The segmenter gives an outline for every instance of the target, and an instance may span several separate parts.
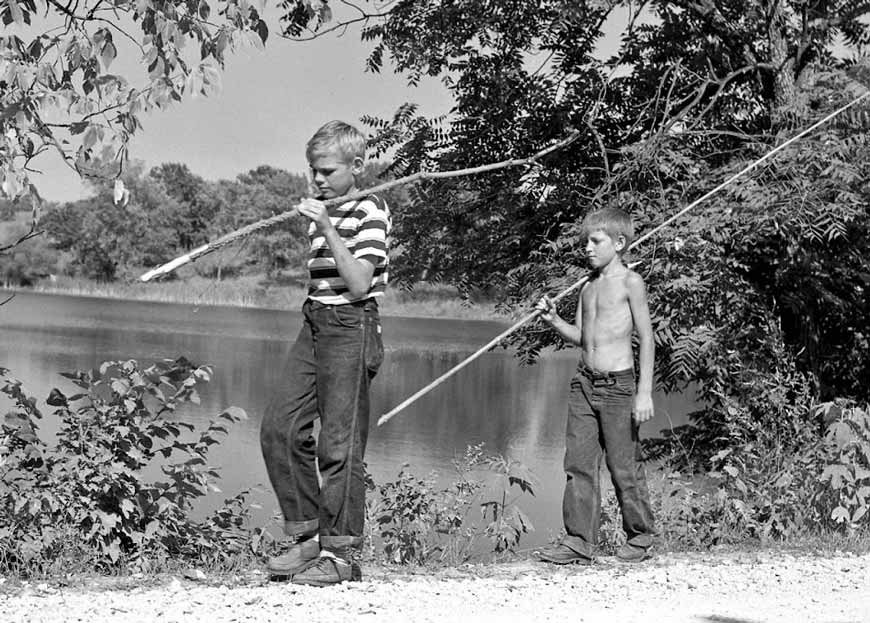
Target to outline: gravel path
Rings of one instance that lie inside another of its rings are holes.
[[[665,554],[639,565],[625,565],[606,559],[591,567],[555,567],[532,561],[473,566],[431,572],[369,568],[365,581],[323,589],[268,582],[258,571],[224,584],[206,577],[200,580],[170,577],[142,587],[142,578],[113,579],[65,587],[49,584],[23,584],[0,578],[0,620],[7,623],[190,622],[356,622],[381,621],[409,623],[461,621],[486,622],[527,621],[683,623],[767,623],[771,622],[870,623],[870,554],[796,555],[768,551],[751,553]]]

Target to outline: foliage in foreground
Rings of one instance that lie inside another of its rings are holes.
[[[180,405],[199,402],[196,384],[210,380],[211,369],[181,359],[156,363],[142,370],[135,360],[102,363],[99,370],[64,374],[80,391],[69,396],[54,388],[46,401],[61,423],[54,447],[38,436],[37,420],[42,417],[35,399],[26,394],[20,382],[1,369],[2,391],[13,402],[13,409],[6,414],[0,438],[0,571],[23,574],[45,574],[76,559],[83,568],[107,570],[125,565],[145,570],[170,558],[215,562],[244,553],[252,537],[245,527],[248,506],[246,491],[226,501],[225,506],[201,521],[191,517],[192,503],[208,494],[218,474],[208,463],[208,452],[228,431],[227,425],[246,417],[242,410],[230,406],[198,434],[191,425],[170,418]],[[159,467],[160,477],[149,479],[145,474]]]
[[[870,408],[842,402],[815,405],[804,402],[773,410],[782,420],[779,429],[760,430],[735,406],[729,415],[744,422],[743,435],[713,456],[711,470],[701,475],[690,475],[688,470],[668,470],[658,505],[663,540],[681,547],[698,548],[756,540],[762,543],[797,540],[809,537],[833,536],[839,539],[870,536]]]
[[[480,553],[481,541],[489,542],[489,551],[498,555],[515,551],[523,536],[534,529],[530,520],[516,503],[522,494],[534,495],[531,475],[522,463],[485,452],[482,444],[468,446],[464,455],[453,461],[457,478],[446,487],[438,487],[434,475],[425,479],[412,475],[407,465],[400,471],[397,480],[378,485],[369,479],[368,488],[367,513],[370,544],[380,540],[384,561],[392,563],[423,563],[435,561],[452,564],[463,562]]]
[[[164,570],[182,565],[223,569],[252,564],[254,557],[269,555],[277,545],[266,530],[250,525],[250,489],[233,496],[209,516],[196,520],[194,504],[217,490],[218,471],[208,464],[208,453],[229,431],[228,426],[247,417],[241,409],[230,406],[201,431],[177,418],[177,409],[188,403],[199,404],[198,385],[211,379],[209,366],[197,366],[183,359],[160,361],[143,369],[135,360],[104,362],[98,370],[63,373],[78,389],[72,396],[54,388],[46,400],[60,424],[53,446],[39,436],[38,420],[43,418],[36,401],[6,369],[0,367],[1,389],[11,406],[3,422],[0,437],[0,572],[23,576],[41,576],[72,571]],[[433,481],[419,480],[403,469],[396,481],[378,485],[369,479],[370,549],[381,548],[385,561],[404,564],[437,560],[454,563],[480,553],[482,540],[497,554],[513,550],[533,526],[517,505],[513,488],[533,495],[529,474],[520,463],[484,453],[482,446],[472,446],[456,464],[458,479],[446,489],[436,489]]]
[[[5,416],[0,437],[0,572],[21,576],[41,576],[73,571],[161,570],[183,566],[225,569],[249,566],[278,546],[266,530],[250,525],[250,490],[234,495],[208,517],[194,519],[193,504],[216,489],[217,471],[208,465],[208,452],[228,431],[228,425],[246,417],[240,409],[229,407],[199,433],[176,417],[179,406],[198,402],[197,385],[210,379],[211,369],[182,360],[157,362],[143,370],[135,361],[106,362],[95,371],[64,374],[80,391],[70,396],[54,388],[46,400],[61,424],[51,447],[38,434],[37,420],[43,418],[36,401],[2,368],[2,391],[13,406]],[[729,413],[743,436],[723,444],[706,473],[665,469],[660,486],[653,488],[652,497],[664,548],[704,549],[715,545],[774,540],[791,541],[818,536],[859,537],[870,535],[870,409],[841,401],[814,406],[804,393],[785,400],[772,394],[795,385],[784,382],[778,387],[761,385],[759,398],[780,406],[774,413],[778,428],[761,427],[735,404]],[[487,453],[477,444],[454,462],[456,476],[448,485],[439,485],[437,477],[419,478],[405,466],[394,480],[379,484],[368,478],[368,556],[392,564],[454,564],[518,551],[521,539],[534,529],[518,503],[524,494],[534,495],[532,477],[522,463]],[[604,554],[624,539],[617,505],[612,496],[603,505],[601,541]]]

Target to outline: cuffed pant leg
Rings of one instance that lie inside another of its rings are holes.
[[[276,495],[282,513],[285,519],[284,530],[290,536],[296,537],[318,534],[319,488],[315,459],[316,445],[313,434],[314,422],[317,417],[316,386],[316,370],[312,337],[309,325],[305,322],[289,354],[285,378],[286,388],[275,397],[264,414],[260,432],[261,449],[269,478]]]

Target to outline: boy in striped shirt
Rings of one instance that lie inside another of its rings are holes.
[[[284,554],[270,558],[267,567],[273,576],[289,576],[294,583],[324,586],[362,578],[356,555],[362,546],[365,508],[364,453],[368,434],[369,385],[384,358],[377,299],[383,295],[388,280],[390,215],[386,202],[376,195],[328,206],[323,202],[357,192],[357,176],[363,172],[366,139],[355,127],[335,120],[319,128],[305,148],[318,198],[303,199],[298,211],[309,219],[309,293],[303,307],[303,325],[288,357],[286,388],[267,408],[261,427],[261,446],[267,470],[284,517],[284,532],[295,542]],[[320,433],[315,441],[313,424],[320,418]]]

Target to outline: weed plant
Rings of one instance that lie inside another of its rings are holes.
[[[367,507],[369,552],[375,556],[379,544],[385,563],[422,564],[435,562],[452,565],[463,563],[483,554],[500,557],[516,550],[523,536],[534,529],[530,520],[517,504],[519,496],[534,494],[531,474],[521,462],[485,452],[482,444],[468,446],[463,456],[454,460],[455,478],[449,486],[438,488],[434,474],[426,478],[414,477],[406,464],[396,480],[379,485],[370,480]]]

